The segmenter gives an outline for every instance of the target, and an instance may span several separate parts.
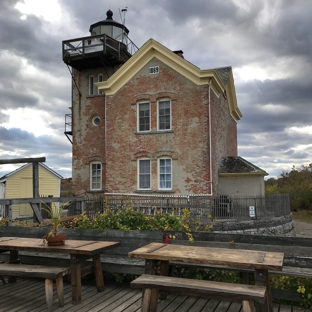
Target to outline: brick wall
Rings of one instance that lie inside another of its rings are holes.
[[[74,72],[78,79],[82,95],[80,103],[77,88],[73,85],[73,182],[74,194],[78,195],[89,189],[89,165],[91,161],[97,160],[103,164],[103,184],[106,192],[128,193],[137,192],[137,160],[141,157],[147,157],[151,158],[152,176],[151,193],[158,194],[157,161],[159,157],[166,156],[172,158],[172,194],[198,194],[211,192],[211,179],[215,190],[218,179],[217,170],[221,157],[225,155],[237,155],[237,140],[236,123],[230,115],[226,99],[222,95],[218,98],[211,90],[212,146],[212,159],[213,177],[210,176],[210,153],[208,85],[200,86],[193,83],[166,65],[157,60],[153,59],[112,96],[103,96],[87,97],[88,91],[88,76],[92,74],[96,75],[104,69],[97,69],[92,71]],[[158,99],[171,99],[172,130],[165,133],[157,131],[157,103]],[[151,101],[151,134],[137,134],[137,102],[141,100]],[[155,65],[160,66],[160,73],[156,75],[149,75],[148,68]],[[92,125],[92,119],[95,115],[101,117],[101,123],[97,126]]]

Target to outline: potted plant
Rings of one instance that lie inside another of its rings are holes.
[[[61,224],[61,220],[63,211],[70,203],[71,202],[66,202],[68,203],[63,204],[59,209],[56,207],[53,208],[48,206],[46,203],[42,203],[48,208],[41,208],[47,212],[51,219],[52,230],[43,237],[44,241],[46,241],[49,246],[54,246],[63,245],[65,242],[66,234],[58,231]]]

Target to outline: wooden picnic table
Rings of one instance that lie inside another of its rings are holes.
[[[94,264],[83,270],[89,273],[93,272],[95,277],[98,292],[103,291],[104,289],[104,283],[100,255],[103,251],[116,246],[120,244],[118,242],[98,241],[76,240],[66,240],[64,245],[58,246],[49,246],[43,242],[43,239],[14,237],[0,237],[0,251],[3,250],[10,251],[10,262],[14,263],[18,262],[18,252],[21,251],[48,253],[56,253],[69,254],[70,258],[72,297],[72,303],[77,304],[81,302],[81,275],[82,269],[81,265],[85,260],[92,259]]]
[[[229,249],[223,248],[204,247],[180,245],[159,243],[151,243],[128,253],[128,257],[140,258],[145,259],[145,274],[154,274],[154,268],[157,262],[161,260],[160,269],[160,275],[169,275],[169,261],[181,262],[181,264],[186,263],[190,263],[202,265],[215,265],[255,270],[255,284],[261,286],[266,286],[268,295],[269,307],[271,312],[273,311],[272,297],[270,287],[268,270],[282,271],[284,254],[279,252],[269,252],[250,250]]]

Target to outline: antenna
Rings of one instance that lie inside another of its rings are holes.
[[[127,11],[128,7],[126,6],[125,8],[121,10],[119,8],[119,12],[123,27],[122,36],[122,43],[124,43],[124,35],[125,19],[125,15]],[[122,20],[122,13],[124,14],[124,18]]]
[[[122,23],[123,23],[124,26],[125,24],[125,15],[127,11],[128,7],[126,6],[125,8],[120,11],[124,14],[124,18]]]

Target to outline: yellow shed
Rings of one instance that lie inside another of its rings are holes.
[[[7,174],[0,178],[0,183],[2,191],[2,198],[10,199],[11,198],[32,198],[33,196],[32,164],[33,163],[29,163],[24,165],[12,172]],[[61,181],[63,177],[42,163],[39,163],[39,192],[40,196],[46,197],[53,194],[53,197],[60,197]],[[19,205],[12,205],[12,211],[13,217],[22,216],[33,216],[33,211],[29,204],[21,204]]]

